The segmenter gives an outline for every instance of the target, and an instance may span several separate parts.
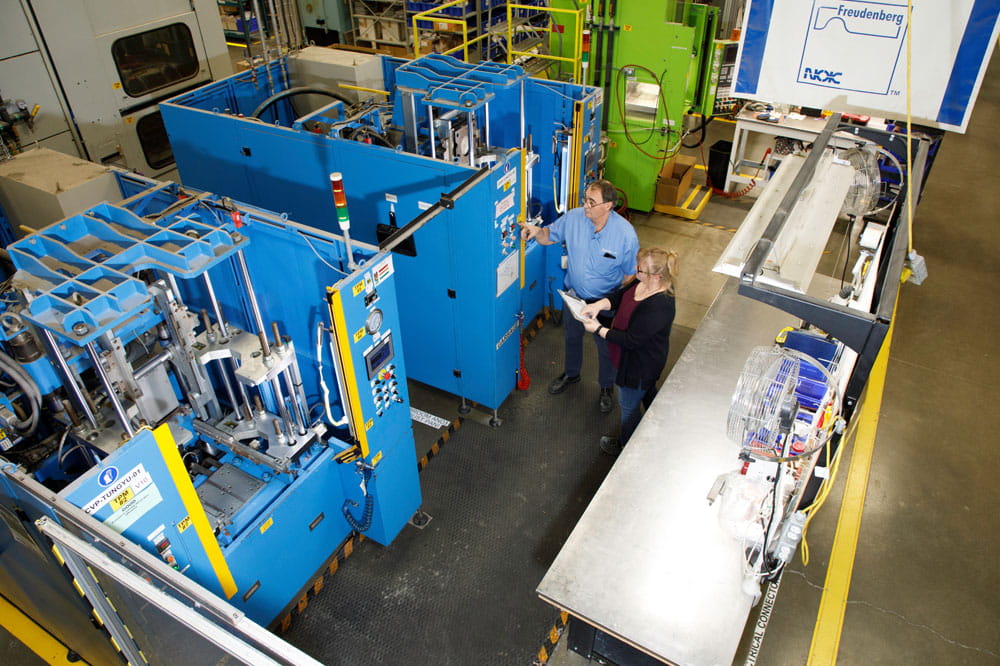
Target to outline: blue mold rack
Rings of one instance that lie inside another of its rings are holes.
[[[203,202],[192,199],[191,203],[168,216],[151,221],[123,208],[103,203],[48,227],[11,245],[8,249],[18,273],[19,282],[32,292],[33,298],[22,316],[79,346],[90,343],[102,334],[139,314],[151,301],[146,285],[132,274],[145,269],[156,269],[184,278],[196,277],[250,242],[245,236],[237,234],[233,221],[220,217]]]
[[[470,64],[448,55],[431,54],[401,66],[395,70],[396,85],[405,89],[424,92],[423,102],[436,106],[466,110],[477,109],[494,97],[493,87],[508,88],[526,77],[525,72],[520,66],[488,62]]]

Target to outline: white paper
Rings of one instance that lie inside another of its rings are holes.
[[[567,307],[572,316],[579,321],[584,322],[588,321],[592,318],[581,315],[581,311],[586,304],[584,301],[577,297],[562,290],[557,290]]]

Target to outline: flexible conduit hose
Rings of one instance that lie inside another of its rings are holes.
[[[284,90],[269,97],[256,107],[250,117],[257,118],[267,109],[279,101],[291,96],[306,94],[316,94],[326,96],[348,104],[353,102],[340,94],[326,88],[314,86],[302,86]]]
[[[12,378],[28,399],[32,412],[26,421],[15,421],[12,425],[26,435],[32,434],[37,428],[41,407],[41,394],[37,385],[34,381],[13,358],[0,351],[0,368]]]

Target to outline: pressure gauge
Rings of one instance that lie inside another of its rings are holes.
[[[383,313],[380,309],[376,308],[371,311],[366,319],[365,326],[366,330],[369,335],[372,335],[380,329],[383,321]]]

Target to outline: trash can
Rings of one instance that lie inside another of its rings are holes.
[[[709,154],[709,162],[707,172],[707,176],[710,182],[711,186],[720,189],[725,189],[726,179],[732,146],[732,142],[727,140],[718,140],[710,147]]]

